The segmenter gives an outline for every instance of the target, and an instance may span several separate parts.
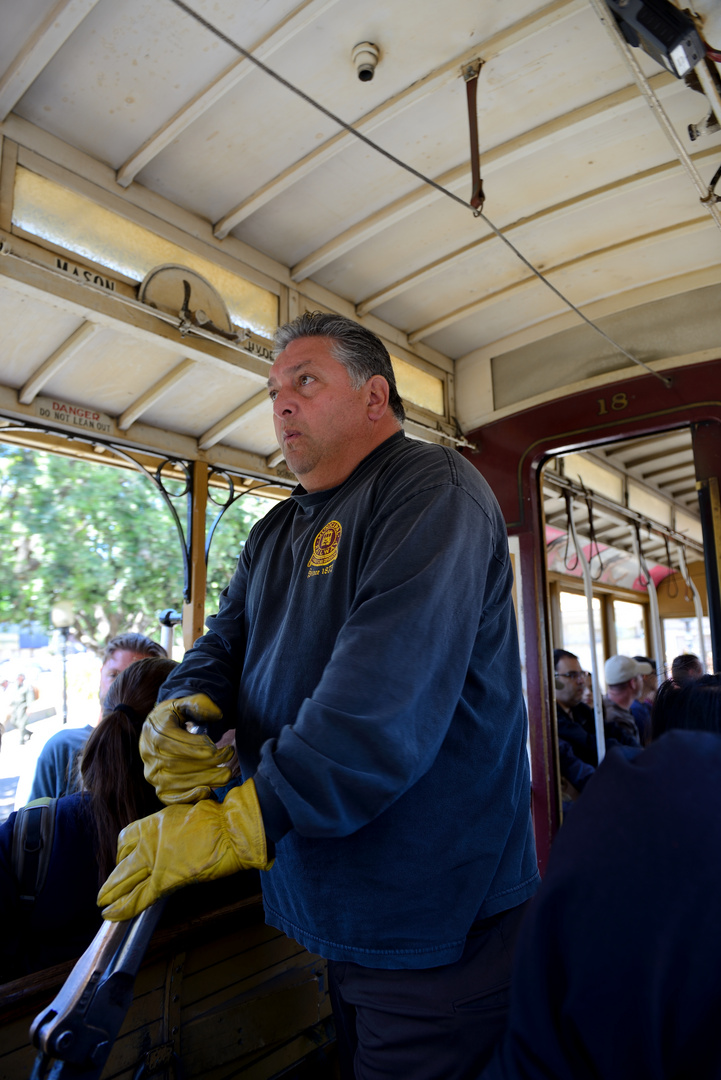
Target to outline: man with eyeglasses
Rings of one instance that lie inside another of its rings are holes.
[[[576,799],[593,773],[597,764],[597,756],[594,717],[593,710],[582,702],[586,675],[576,655],[564,649],[554,649],[554,661],[558,731],[563,803],[565,808]]]

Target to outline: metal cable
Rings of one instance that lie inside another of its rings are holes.
[[[229,47],[237,52],[298,97],[366,145],[415,177],[473,213],[474,217],[480,218],[488,227],[542,283],[585,323],[628,359],[658,379],[669,389],[672,384],[672,380],[658,372],[626,350],[589,318],[536,268],[486,215],[479,210],[475,210],[462,198],[389,152],[280,75],[230,38],[181,0],[170,0],[180,9]]]

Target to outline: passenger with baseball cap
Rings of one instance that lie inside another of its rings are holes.
[[[604,725],[606,739],[612,738],[623,745],[641,747],[638,727],[631,711],[631,704],[636,700],[643,686],[643,676],[652,672],[650,663],[641,663],[631,657],[620,655],[614,655],[605,662],[605,678],[607,686],[607,695],[603,697]]]

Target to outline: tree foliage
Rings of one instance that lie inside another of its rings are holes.
[[[50,628],[50,610],[58,600],[69,600],[75,609],[75,625],[85,645],[100,652],[108,638],[133,629],[157,636],[157,610],[168,607],[182,609],[183,565],[179,540],[171,513],[152,483],[138,473],[8,445],[0,447],[0,555],[3,581],[0,590],[0,622],[19,624],[35,622]],[[227,584],[242,546],[252,526],[273,503],[247,495],[227,510],[216,530],[210,554],[206,611],[216,611],[219,593]],[[185,527],[184,499],[175,499],[177,511]],[[218,509],[209,503],[208,517],[211,521]]]

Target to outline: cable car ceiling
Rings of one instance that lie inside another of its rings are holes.
[[[412,435],[453,439],[493,416],[597,377],[634,376],[636,359],[662,374],[675,364],[717,357],[721,326],[721,248],[713,198],[704,206],[597,11],[599,0],[454,1],[440,12],[434,0],[353,3],[349,0],[223,0],[209,7],[200,0],[37,0],[32,4],[5,4],[0,52],[0,239],[7,258],[0,258],[0,414],[39,420],[40,398],[99,414],[113,439],[147,450],[193,457],[259,477],[283,477],[263,392],[267,362],[261,339],[248,334],[237,344],[195,324],[190,333],[137,304],[138,287],[147,271],[111,272],[99,257],[28,231],[12,219],[17,170],[40,177],[189,253],[268,291],[282,320],[305,308],[328,307],[363,319],[384,337],[392,353],[445,385],[443,413],[411,408]],[[721,159],[716,31],[712,7],[703,4],[697,26],[713,47],[704,69],[710,96],[693,89],[637,48],[634,59],[708,190]],[[479,69],[475,112],[485,200],[484,217],[474,217],[465,72]],[[240,46],[288,83],[282,86],[238,51]],[[587,321],[582,323],[557,294],[567,297]],[[321,113],[287,86],[322,106]]]

